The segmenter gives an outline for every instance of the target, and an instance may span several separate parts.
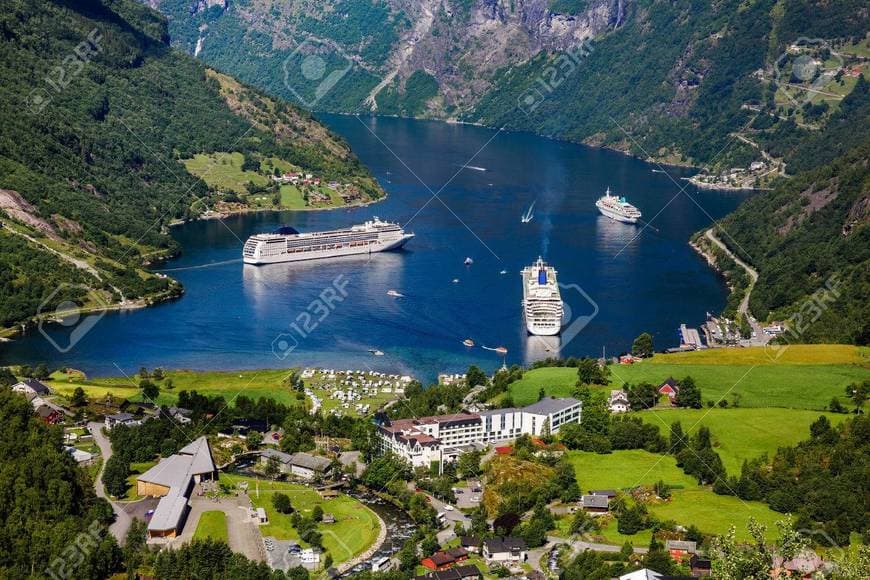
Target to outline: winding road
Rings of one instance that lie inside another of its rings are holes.
[[[89,422],[88,429],[100,449],[103,461],[100,472],[95,480],[95,489],[98,496],[107,500],[111,505],[116,517],[115,522],[111,525],[109,529],[120,545],[123,545],[127,533],[132,523],[132,516],[125,509],[123,505],[110,499],[106,493],[102,480],[103,473],[107,462],[112,455],[111,443],[108,438],[102,431],[104,424],[97,422]]]
[[[738,312],[743,315],[748,319],[751,319],[748,310],[748,305],[751,293],[758,278],[758,272],[743,261],[733,253],[730,250],[724,243],[715,236],[712,227],[705,232],[707,238],[724,252],[741,267],[747,272],[751,279],[749,286],[743,299],[738,307]]]

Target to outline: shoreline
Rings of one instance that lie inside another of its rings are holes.
[[[221,212],[213,212],[207,215],[204,214],[196,217],[185,220],[174,220],[167,225],[171,228],[199,221],[218,220],[236,216],[264,212],[307,212],[330,211],[345,209],[354,209],[367,207],[383,201],[387,199],[388,193],[384,190],[384,196],[364,202],[347,205],[324,207],[286,208],[250,208]],[[165,259],[171,259],[175,256],[170,256]]]
[[[346,561],[336,567],[336,569],[339,573],[343,573],[371,558],[383,545],[386,540],[387,530],[386,524],[380,515],[366,505],[361,500],[357,500],[363,504],[368,511],[374,515],[378,522],[380,527],[378,536],[372,544],[363,552],[349,560]]]

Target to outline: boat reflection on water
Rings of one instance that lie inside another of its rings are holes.
[[[639,252],[641,242],[639,238],[644,231],[644,227],[631,227],[603,216],[597,216],[595,224],[595,248],[597,253],[602,256],[612,257],[617,254],[624,255],[628,258],[633,257]]]
[[[526,364],[551,357],[558,357],[561,346],[561,337],[558,335],[553,336],[527,335],[525,342],[525,350],[524,355]]]
[[[242,270],[244,293],[251,298],[256,309],[266,312],[274,309],[276,299],[286,301],[288,307],[302,308],[319,298],[326,286],[345,291],[349,299],[372,301],[376,297],[380,301],[390,287],[401,286],[406,249],[393,252],[381,252],[368,255],[355,255],[315,260],[269,264],[260,266],[245,265]],[[324,279],[333,281],[324,287]]]

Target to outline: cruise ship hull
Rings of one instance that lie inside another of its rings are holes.
[[[554,336],[559,334],[561,329],[561,320],[557,323],[549,324],[545,326],[530,320],[527,317],[526,324],[528,334],[539,336]]]
[[[243,256],[244,264],[259,265],[314,260],[354,255],[369,254],[399,249],[415,236],[408,232],[393,240],[379,240],[371,244],[355,246],[346,246],[322,250],[315,250],[292,253],[285,253],[269,256]]]
[[[523,269],[522,273],[523,287],[523,314],[527,332],[532,335],[543,336],[554,336],[560,333],[564,313],[563,306],[556,277],[557,273],[553,267],[545,264],[540,257],[537,262],[531,266]]]
[[[615,212],[604,206],[597,204],[596,205],[602,215],[609,218],[623,223],[636,224],[638,220],[637,218],[625,216]]]

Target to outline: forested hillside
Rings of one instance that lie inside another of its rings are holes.
[[[721,237],[732,250],[759,269],[759,278],[750,297],[750,310],[761,319],[787,320],[795,333],[789,339],[799,342],[845,342],[863,344],[870,342],[870,229],[870,171],[870,140],[865,137],[864,143],[833,162],[803,174],[777,187],[775,191],[753,197],[720,223]]]
[[[265,180],[280,168],[298,168],[346,185],[367,200],[383,194],[343,141],[298,108],[270,98],[212,72],[196,60],[169,46],[165,18],[133,0],[63,2],[16,0],[5,3],[0,20],[0,221],[0,328],[19,322],[69,299],[95,309],[117,302],[136,304],[177,295],[181,288],[170,280],[144,272],[142,265],[178,250],[166,227],[175,221],[201,216],[232,197],[244,209],[245,199],[190,174],[182,162],[199,154],[242,155],[244,173]]]

